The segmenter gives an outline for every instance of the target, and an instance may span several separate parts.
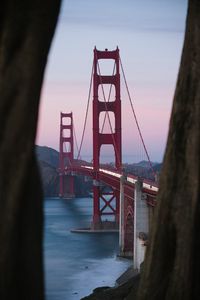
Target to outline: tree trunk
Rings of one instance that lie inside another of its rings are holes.
[[[200,291],[199,278],[200,280],[200,0],[190,0],[189,3],[185,39],[179,74],[175,94],[168,139],[163,168],[160,180],[160,189],[157,201],[156,214],[152,230],[150,236],[150,245],[148,249],[138,295],[138,300],[160,300],[169,299],[184,300],[199,299]]]
[[[12,0],[3,0],[0,6],[0,103],[0,299],[5,300],[11,299],[30,300],[43,300],[42,231],[43,220],[42,211],[42,197],[41,186],[34,151],[34,145],[37,123],[39,99],[44,70],[51,41],[53,36],[59,10],[60,0],[22,0],[18,1]]]

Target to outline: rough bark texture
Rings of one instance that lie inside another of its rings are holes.
[[[163,168],[160,180],[160,189],[156,214],[151,234],[150,243],[141,280],[139,292],[137,300],[154,300],[173,299],[180,300],[199,299],[200,291],[199,278],[200,280],[200,0],[190,0],[189,5],[186,27],[186,33],[178,79],[175,93],[169,133]]]
[[[42,196],[34,152],[34,143],[37,120],[38,105],[43,73],[50,44],[53,34],[58,14],[60,1],[56,0],[6,0],[1,2],[0,19],[0,169],[0,299],[4,300],[13,299],[20,299],[39,300],[43,298],[42,251]],[[175,95],[168,140],[163,170],[160,180],[160,190],[156,215],[151,234],[151,241],[146,258],[137,300],[155,300],[172,299],[181,300],[198,299],[200,292],[199,278],[200,274],[200,137],[200,0],[189,0],[189,7],[185,40],[181,64]],[[126,299],[133,299],[130,292]],[[115,294],[115,300],[120,295]]]
[[[56,0],[19,0],[7,0],[1,1],[0,14],[0,299],[4,300],[13,299],[22,299],[38,300],[43,299],[42,234],[42,197],[41,186],[34,154],[34,144],[37,121],[39,99],[44,70],[59,11],[60,1]]]

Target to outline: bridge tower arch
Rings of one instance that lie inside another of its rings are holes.
[[[60,116],[60,130],[59,163],[59,178],[60,182],[59,189],[59,196],[61,197],[72,198],[74,197],[74,176],[72,176],[71,172],[67,171],[67,166],[71,166],[73,164],[74,156],[74,151],[73,130],[73,117],[72,113],[62,113],[61,111]]]
[[[124,212],[127,213],[125,220],[124,236],[124,248],[122,254],[122,256],[128,257],[132,257],[133,256],[134,238],[134,215],[132,209],[132,207],[128,207],[128,212]],[[127,200],[124,201],[127,202]]]
[[[117,171],[121,171],[122,157],[121,134],[121,103],[120,92],[119,49],[112,51],[104,50],[106,51],[98,51],[95,46],[94,51],[93,80],[93,162],[94,172],[93,195],[94,199],[93,212],[93,228],[99,228],[102,224],[102,215],[114,215],[116,226],[119,224],[119,190],[112,190],[110,193],[110,199],[105,199],[101,186],[98,173],[100,166],[100,150],[102,145],[113,145],[115,156],[115,168]],[[115,124],[114,132],[108,133],[102,133],[100,127],[100,112],[111,112],[114,114]],[[100,101],[99,96],[99,89],[104,85],[109,85],[114,85],[115,93],[115,97],[114,101],[106,101],[106,99]],[[112,75],[100,74],[99,60],[114,60],[116,72]],[[110,212],[106,212],[106,207],[110,207]],[[104,205],[102,209],[100,204],[102,200]],[[115,204],[113,203],[113,199],[115,199]]]

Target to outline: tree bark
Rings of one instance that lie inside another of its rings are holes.
[[[169,299],[184,300],[199,299],[200,291],[199,279],[200,277],[200,0],[189,0],[185,39],[181,62],[175,94],[170,124],[168,140],[164,160],[164,164],[160,180],[160,189],[157,201],[156,214],[152,228],[150,240],[150,245],[148,249],[137,299],[140,300],[159,300]]]
[[[13,299],[22,299],[38,300],[43,299],[43,270],[42,247],[42,228],[43,224],[42,207],[42,194],[40,181],[34,153],[34,145],[37,123],[39,99],[44,70],[50,45],[56,24],[60,5],[60,0],[5,0],[1,2],[0,19],[0,299],[4,300]]]
[[[42,192],[34,152],[34,141],[36,131],[40,91],[48,52],[53,35],[59,11],[60,1],[56,0],[33,1],[29,0],[5,0],[1,2],[0,23],[0,171],[0,299],[4,300],[13,299],[23,299],[38,300],[43,299],[42,250]],[[160,190],[154,223],[151,233],[151,240],[146,259],[138,296],[138,300],[177,299],[186,300],[199,298],[200,290],[199,282],[200,274],[200,190],[199,186],[200,178],[200,32],[200,0],[190,0],[189,4],[185,39],[180,69],[177,84],[163,169],[160,181]]]

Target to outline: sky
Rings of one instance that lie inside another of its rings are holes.
[[[187,8],[187,0],[103,0],[99,1],[91,0],[64,0],[62,6],[56,31],[48,59],[42,91],[36,143],[42,146],[48,146],[59,150],[59,134],[60,112],[73,112],[73,116],[78,143],[80,143],[86,108],[92,66],[94,45],[100,50],[115,50],[117,45],[120,50],[120,54],[134,107],[151,161],[161,162],[166,144],[168,128],[173,98],[180,61],[184,37],[185,23]],[[131,110],[122,76],[121,74],[122,127],[122,137],[123,163],[129,163],[139,161],[146,158],[143,151]],[[92,107],[90,102],[89,113],[84,142],[81,153],[83,159],[92,159]],[[112,147],[104,146],[101,153],[102,160],[109,162],[114,160]],[[113,66],[101,64],[103,71],[111,75]]]

